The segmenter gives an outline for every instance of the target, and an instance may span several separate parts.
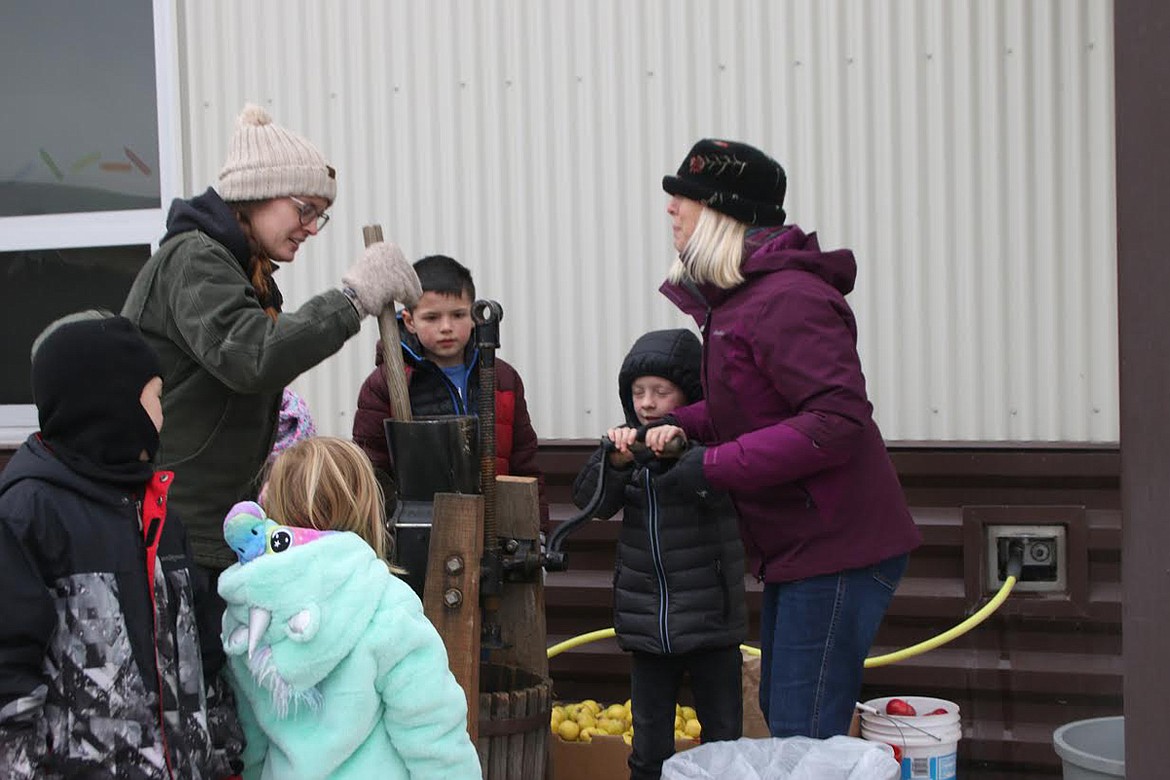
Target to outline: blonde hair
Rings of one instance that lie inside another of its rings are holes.
[[[384,496],[367,456],[358,446],[349,441],[333,437],[318,436],[299,441],[280,454],[272,465],[261,502],[268,516],[284,525],[355,533],[365,540],[381,559],[386,560],[389,546],[385,521]],[[398,574],[403,570],[391,567]]]
[[[743,258],[744,242],[748,225],[704,205],[697,220],[695,229],[670,270],[667,278],[673,283],[682,283],[689,280],[701,284],[707,283],[722,289],[732,289],[745,281],[740,268]]]

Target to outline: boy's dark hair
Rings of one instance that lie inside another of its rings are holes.
[[[471,271],[451,257],[443,255],[430,255],[419,260],[413,265],[423,291],[453,296],[457,297],[466,294],[473,303],[477,297]]]

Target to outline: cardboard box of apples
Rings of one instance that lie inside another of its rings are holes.
[[[561,703],[554,705],[550,718],[551,738],[548,780],[629,780],[628,762],[633,732],[629,700],[606,706],[590,698],[581,702]],[[701,726],[692,707],[676,706],[675,733],[676,752],[696,746],[701,735]]]

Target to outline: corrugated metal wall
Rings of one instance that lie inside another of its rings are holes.
[[[278,277],[291,306],[334,283],[361,248],[360,225],[376,220],[411,255],[449,253],[472,267],[482,297],[499,298],[505,307],[502,353],[525,377],[535,424],[542,438],[593,437],[621,417],[615,391],[617,366],[632,340],[646,329],[685,324],[655,292],[672,258],[661,175],[674,170],[694,139],[715,135],[749,141],[771,152],[789,169],[789,219],[821,234],[822,245],[854,247],[861,267],[852,303],[860,320],[862,356],[879,421],[889,440],[1117,441],[1118,428],[1113,157],[1112,4],[1103,0],[892,2],[736,0],[506,0],[334,0],[179,0],[187,191],[211,184],[224,155],[234,116],[247,99],[267,105],[278,122],[303,132],[337,162],[341,189],[331,225]],[[347,434],[358,385],[372,366],[376,328],[368,322],[358,340],[299,381],[324,432]]]

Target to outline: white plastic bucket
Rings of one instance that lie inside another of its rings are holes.
[[[914,696],[874,698],[864,703],[883,714],[877,715],[862,710],[860,722],[861,737],[867,740],[886,743],[901,750],[901,780],[954,780],[957,776],[957,744],[962,735],[958,704],[938,698]],[[918,714],[914,716],[885,716],[887,703],[893,698],[899,698],[911,705]],[[929,715],[925,714],[940,708],[947,709],[947,714]]]

